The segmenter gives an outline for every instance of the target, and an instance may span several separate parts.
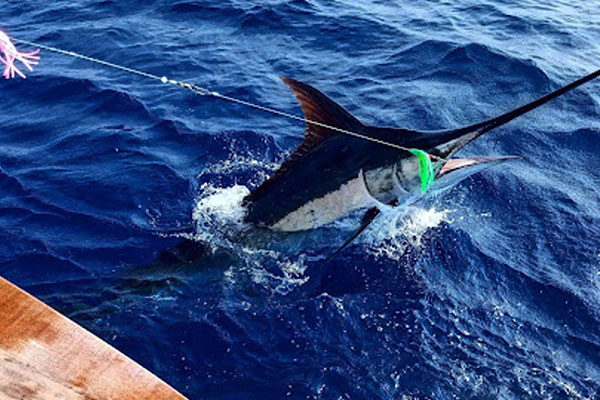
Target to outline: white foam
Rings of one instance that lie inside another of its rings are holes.
[[[259,284],[277,293],[284,294],[305,283],[308,279],[304,274],[306,268],[303,256],[293,257],[269,248],[262,248],[252,242],[252,236],[246,234],[252,231],[252,227],[246,225],[243,220],[246,211],[242,205],[243,200],[251,191],[243,185],[235,185],[228,187],[218,187],[209,182],[201,185],[192,216],[195,227],[195,233],[189,239],[200,241],[210,246],[213,251],[219,248],[223,248],[233,251],[241,261],[241,265],[229,268],[227,272],[228,282],[234,284],[239,272],[247,272],[254,283]],[[272,265],[276,268],[265,268]]]
[[[213,249],[222,245],[224,240],[243,229],[244,208],[242,206],[242,202],[244,198],[249,192],[247,187],[240,185],[236,185],[226,188],[219,188],[210,183],[204,183],[200,189],[192,215],[195,227],[195,233],[190,239],[204,242],[210,245]]]
[[[415,239],[412,244],[415,246],[421,246],[422,244],[421,240],[426,232],[432,228],[438,227],[444,222],[452,222],[448,215],[454,210],[445,209],[447,210],[438,210],[434,208],[425,209],[417,208],[410,216],[403,225],[404,234]]]
[[[398,261],[404,256],[407,251],[416,248],[421,248],[425,237],[428,231],[439,226],[443,223],[452,223],[450,216],[454,210],[446,209],[439,210],[433,207],[428,208],[411,207],[405,210],[397,209],[387,210],[379,219],[378,223],[367,232],[366,239],[368,244],[367,252],[377,257],[383,257]]]
[[[242,185],[236,185],[226,188],[218,188],[207,182],[201,186],[201,195],[198,199],[193,214],[193,220],[198,221],[209,218],[216,219],[224,223],[241,224],[244,214],[244,210],[242,206],[242,201],[250,192],[248,188]]]

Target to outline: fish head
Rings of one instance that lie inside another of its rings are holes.
[[[433,182],[425,187],[420,176],[420,170],[422,167],[417,157],[408,157],[395,164],[393,177],[395,184],[395,198],[391,203],[402,205],[413,204],[426,197],[438,196],[448,191],[467,178],[488,168],[496,166],[508,161],[520,159],[518,156],[473,156],[475,157],[457,158],[451,158],[447,160],[436,161],[432,161],[432,166]]]

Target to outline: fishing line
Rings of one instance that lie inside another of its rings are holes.
[[[87,56],[79,53],[20,39],[11,39],[15,42],[40,48],[52,52],[80,59],[133,74],[152,79],[157,80],[164,84],[171,84],[191,91],[198,95],[215,97],[230,102],[235,103],[291,119],[304,122],[308,125],[314,125],[357,138],[399,150],[409,152],[419,158],[420,166],[420,176],[422,183],[422,190],[424,193],[434,180],[432,160],[444,161],[446,160],[433,154],[429,154],[421,150],[402,146],[355,132],[333,126],[317,121],[315,121],[276,109],[218,93],[207,88],[193,84],[172,79],[165,76],[159,76],[139,70]],[[13,46],[9,53],[5,50],[6,58],[10,54],[25,55],[33,53],[19,53]],[[14,68],[14,59],[23,61],[14,56],[12,60],[8,60]],[[4,62],[9,69],[9,63],[4,61],[0,56],[0,61]],[[15,70],[20,76],[25,77],[18,69]],[[31,70],[30,66],[26,64],[26,67]]]

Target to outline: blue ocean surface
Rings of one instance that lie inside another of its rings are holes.
[[[404,214],[387,214],[328,265],[319,265],[353,229],[353,221],[342,221],[309,234],[287,235],[257,242],[240,240],[241,199],[273,172],[303,138],[301,123],[62,55],[41,51],[41,63],[27,78],[0,82],[0,273],[133,358],[191,399],[597,399],[600,392],[600,81],[590,83],[482,137],[462,150],[461,155],[517,155],[522,158],[471,176],[443,197],[433,198]],[[600,68],[600,4],[592,1],[537,0],[391,1],[342,0],[100,1],[4,1],[0,11],[0,28],[17,38],[70,50],[158,75],[191,82],[231,96],[301,115],[300,107],[279,76],[290,76],[319,88],[366,123],[425,130],[457,127],[481,121],[514,108]]]

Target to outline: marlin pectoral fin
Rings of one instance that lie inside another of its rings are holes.
[[[353,242],[360,234],[366,230],[366,229],[374,220],[380,213],[380,211],[377,207],[373,207],[366,212],[363,216],[360,227],[356,230],[350,238],[346,240],[346,242],[327,258],[322,265],[323,266],[327,265],[331,261]]]
[[[329,263],[355,240],[374,220],[380,213],[380,209],[374,207],[366,211],[366,212],[363,216],[360,226],[346,242],[340,247],[323,262],[312,266],[304,273],[309,277],[308,290],[316,290],[322,293],[321,285],[325,277],[328,276],[326,268]],[[343,280],[343,277],[339,276],[340,271],[334,272],[333,280],[338,281]],[[347,275],[344,271],[344,276]]]

